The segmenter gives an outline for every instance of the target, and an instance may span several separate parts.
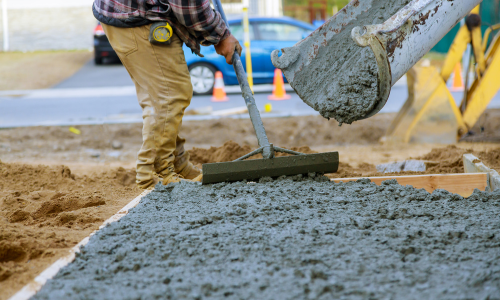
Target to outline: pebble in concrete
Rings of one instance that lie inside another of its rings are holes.
[[[415,160],[406,160],[404,161],[396,162],[384,164],[377,165],[376,167],[377,171],[383,173],[406,172],[411,171],[418,172],[422,172],[426,171],[426,165],[425,161]]]
[[[72,264],[62,269],[56,277],[47,283],[33,299],[496,299],[500,298],[500,191],[489,193],[476,190],[468,199],[440,190],[432,193],[398,185],[395,181],[386,181],[379,187],[366,180],[335,184],[322,177],[311,175],[309,179],[297,177],[249,183],[218,184],[203,186],[190,183],[181,183],[165,187],[160,185],[126,216],[97,233]]]

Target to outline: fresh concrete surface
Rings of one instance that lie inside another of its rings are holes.
[[[61,270],[33,299],[351,299],[500,299],[500,267],[499,256],[500,229],[498,222],[500,191],[490,193],[477,191],[466,199],[439,189],[432,193],[398,185],[394,179],[377,186],[366,179],[355,182],[334,184],[324,177],[302,180],[296,177],[292,179],[263,180],[259,183],[218,184],[203,186],[191,183],[182,183],[165,187],[160,184],[134,209],[119,221],[106,227],[92,237],[73,263]]]

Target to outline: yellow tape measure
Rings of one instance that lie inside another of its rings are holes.
[[[170,44],[170,40],[173,34],[173,32],[172,28],[169,23],[165,22],[158,22],[152,24],[150,31],[149,41],[154,44],[160,44],[164,45],[166,44]]]

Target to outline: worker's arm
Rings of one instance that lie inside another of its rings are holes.
[[[197,0],[193,1],[177,0],[168,0],[169,3],[175,16],[179,23],[185,27],[195,36],[198,43],[205,46],[215,45],[216,52],[226,58],[226,62],[231,64],[233,55],[235,50],[240,54],[242,49],[238,41],[230,32],[220,14],[211,8],[209,0]]]

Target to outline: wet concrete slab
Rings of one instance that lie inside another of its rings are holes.
[[[98,232],[70,265],[61,270],[57,276],[46,284],[34,299],[350,299],[500,299],[500,191],[490,193],[477,190],[468,199],[439,189],[431,193],[399,185],[393,180],[377,186],[365,179],[348,183],[333,183],[324,177],[311,174],[308,178],[296,177],[273,180],[268,178],[256,183],[239,182],[228,184],[201,185],[190,183],[181,183],[165,187],[160,185],[126,216]]]

